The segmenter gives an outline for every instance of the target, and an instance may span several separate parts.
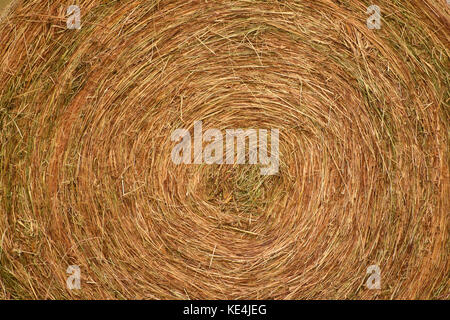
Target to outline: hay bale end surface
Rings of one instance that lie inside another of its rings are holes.
[[[165,1],[28,1],[15,1],[0,22],[0,299],[449,299],[449,6],[441,0],[376,1],[382,13],[381,29],[367,28],[369,1],[343,0],[293,1]],[[258,165],[175,165],[171,160],[171,133],[180,127],[192,131],[195,120],[203,122],[203,130],[239,128],[280,129],[280,167],[277,175],[261,176]],[[66,8],[74,3],[81,8],[81,30],[66,28]],[[71,265],[81,266],[81,290],[66,289],[67,269]],[[366,288],[368,266],[380,266],[382,288],[373,291]]]

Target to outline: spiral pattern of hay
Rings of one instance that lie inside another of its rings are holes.
[[[366,24],[369,1],[344,0],[286,1],[136,1],[29,1],[18,1],[0,23],[0,96],[0,298],[14,298],[279,299],[342,298],[355,299],[400,298],[449,299],[449,145],[448,70],[449,8],[443,0],[378,1],[383,16],[381,29],[369,30]],[[200,119],[204,128],[278,128],[280,132],[280,169],[277,175],[261,176],[257,165],[175,165],[171,160],[171,133],[178,128],[190,129]],[[66,7],[77,3],[82,11],[82,29],[66,29]],[[81,290],[66,289],[67,266],[80,265],[82,280]],[[378,265],[381,271],[381,290],[367,289],[367,266]]]

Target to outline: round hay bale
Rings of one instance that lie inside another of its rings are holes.
[[[67,29],[67,1],[16,1],[0,23],[0,298],[101,299],[129,298],[162,299],[449,299],[449,77],[449,7],[440,0],[377,1],[382,16],[380,29],[367,28],[369,1],[346,0],[286,1],[74,1],[81,9],[81,29]],[[171,159],[173,131],[182,127],[192,133],[195,121],[202,121],[203,129],[279,129],[279,172],[275,175],[260,175],[261,164],[175,164]],[[81,290],[68,290],[66,283],[69,265],[80,266]],[[368,266],[379,266],[381,281],[380,289],[367,288]]]

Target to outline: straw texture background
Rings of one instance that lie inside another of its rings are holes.
[[[326,0],[298,1],[53,1],[17,1],[0,22],[0,299],[95,299],[236,299],[240,298],[263,299],[449,299],[449,5],[439,0],[385,1]],[[280,170],[277,176],[261,176],[257,165],[173,165],[170,156],[173,145],[169,135],[177,128],[192,129],[196,120],[203,120],[203,128],[278,128],[280,132]],[[82,11],[82,29],[66,29],[66,7],[77,3]],[[373,3],[379,5],[383,15],[381,30],[368,30],[366,8]],[[366,267],[376,264],[381,268],[381,290],[366,289]],[[67,266],[80,265],[82,290],[66,289]]]

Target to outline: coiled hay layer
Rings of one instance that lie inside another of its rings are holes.
[[[444,1],[430,0],[400,1],[377,0],[382,15],[381,28],[371,30],[366,26],[368,1],[347,0],[285,1],[63,1],[19,0],[0,24],[0,128],[0,298],[129,298],[196,299],[243,298],[304,299],[449,298],[449,155],[448,62],[449,9]],[[193,122],[202,120],[203,130],[239,128],[280,129],[280,167],[278,175],[262,176],[257,165],[175,165],[171,159],[171,133],[180,127],[193,131]],[[73,3],[81,8],[81,30],[69,30],[66,26],[66,8]],[[381,267],[381,290],[368,290],[366,270],[371,264]],[[68,265],[81,266],[81,290],[67,290]]]

